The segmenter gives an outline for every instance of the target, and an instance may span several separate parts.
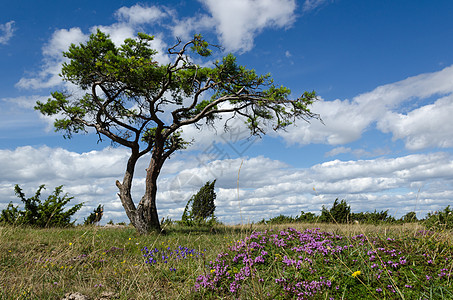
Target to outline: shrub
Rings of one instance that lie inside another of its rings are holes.
[[[416,216],[416,212],[412,212],[414,211],[410,212],[409,212],[404,215],[401,219],[401,221],[408,223],[413,222],[417,222],[418,220]]]
[[[98,205],[98,207],[89,215],[87,219],[84,220],[84,225],[91,225],[99,223],[102,218],[103,214],[103,210],[104,206]]]
[[[318,217],[314,213],[308,212],[306,213],[303,211],[302,210],[300,216],[296,218],[297,223],[298,222],[302,222],[306,223],[315,222]]]
[[[424,224],[428,229],[435,230],[440,230],[453,229],[453,216],[452,212],[453,212],[449,205],[442,211],[437,211],[433,213],[428,213],[426,218],[424,222]]]
[[[186,205],[185,209],[183,213],[181,223],[188,226],[205,224],[212,225],[215,223],[215,219],[214,212],[216,207],[214,202],[216,197],[214,186],[216,181],[215,179],[212,183],[209,181],[195,194],[190,198]],[[208,222],[206,222],[209,217],[212,219]]]
[[[64,206],[74,198],[66,195],[61,196],[63,186],[56,187],[54,192],[43,202],[40,200],[41,192],[45,188],[45,184],[40,186],[33,197],[26,198],[19,185],[15,185],[15,193],[21,200],[24,204],[24,210],[19,210],[19,206],[14,206],[11,201],[6,209],[2,210],[0,218],[0,223],[4,223],[14,225],[29,225],[39,227],[63,227],[73,225],[75,221],[71,223],[70,220],[72,215],[73,215],[82,207],[83,203],[78,204],[66,211],[64,211]]]
[[[375,210],[373,211],[375,212],[369,212],[351,213],[350,221],[351,220],[355,220],[360,222],[361,223],[372,224],[376,225],[384,223],[392,223],[396,221],[393,217],[388,214],[388,210],[379,212]]]
[[[279,216],[271,218],[264,224],[284,224],[295,223],[296,221],[296,219],[291,216],[292,217],[285,216],[281,214]]]
[[[338,201],[338,197],[334,202],[332,207],[331,207],[329,211],[324,205],[322,208],[321,215],[319,219],[320,222],[324,222],[328,223],[332,222],[341,223],[347,223],[350,219],[351,221],[351,211],[350,207],[346,202],[344,199],[339,202]]]

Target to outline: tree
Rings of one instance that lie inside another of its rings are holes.
[[[446,230],[453,229],[453,211],[449,204],[444,210],[432,212],[428,212],[428,213],[423,223],[426,227],[427,228],[431,230]]]
[[[27,198],[20,187],[16,184],[15,188],[15,192],[24,204],[24,210],[22,211],[11,203],[1,212],[0,223],[23,225],[29,225],[39,227],[64,227],[72,225],[71,218],[83,205],[83,203],[78,204],[66,211],[64,211],[64,206],[74,198],[65,194],[61,196],[63,186],[56,187],[53,193],[43,202],[40,200],[41,192],[45,187],[45,185],[40,186],[33,197]]]
[[[202,188],[200,188],[199,192],[193,196],[192,212],[195,219],[205,220],[210,217],[213,217],[216,206],[215,205],[216,194],[214,188],[216,180],[215,179],[212,183],[208,181]]]
[[[344,199],[339,202],[337,197],[329,211],[324,205],[322,208],[321,215],[319,219],[322,222],[348,223],[351,218],[351,211],[350,207]]]
[[[184,211],[182,217],[182,222],[187,225],[193,224],[194,222],[198,224],[206,220],[210,217],[214,217],[216,192],[214,188],[216,180],[215,179],[212,183],[209,181],[195,194],[191,197],[187,203]]]
[[[412,211],[407,213],[401,218],[401,221],[410,223],[413,222],[417,222],[418,220],[416,214],[416,212]]]
[[[69,51],[62,53],[70,61],[63,64],[61,74],[63,80],[79,86],[82,92],[71,95],[66,92],[54,92],[46,103],[37,102],[35,108],[45,115],[58,117],[54,123],[55,131],[64,131],[64,138],[70,138],[74,133],[87,132],[91,128],[95,130],[101,141],[104,136],[114,143],[127,147],[131,150],[122,182],[116,181],[121,201],[128,217],[137,230],[143,234],[153,230],[161,230],[156,205],[157,180],[164,162],[176,151],[185,148],[189,143],[181,139],[181,131],[186,125],[214,125],[214,121],[226,112],[232,114],[224,123],[226,131],[229,127],[229,121],[240,116],[244,118],[252,135],[264,134],[266,126],[273,125],[274,130],[284,129],[298,119],[308,120],[319,117],[307,108],[316,100],[315,92],[306,92],[299,98],[290,100],[290,89],[274,85],[270,75],[260,75],[237,64],[236,58],[230,54],[215,62],[212,67],[202,67],[194,63],[189,54],[202,58],[211,55],[211,46],[199,34],[186,43],[179,41],[167,51],[172,63],[160,64],[153,59],[157,52],[150,45],[153,37],[139,32],[136,39],[127,39],[118,48],[105,33],[97,31],[83,44],[70,46]],[[139,203],[135,204],[131,196],[131,189],[135,166],[139,158],[148,153],[152,154],[146,173],[145,192]]]
[[[99,223],[102,218],[103,214],[103,208],[105,207],[99,204],[97,208],[84,220],[84,225],[91,225]]]

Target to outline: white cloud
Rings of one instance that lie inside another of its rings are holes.
[[[216,24],[214,19],[210,16],[204,14],[200,14],[194,17],[185,18],[181,20],[177,20],[176,21],[177,17],[175,17],[175,23],[172,27],[173,35],[183,40],[190,40],[193,36],[193,34],[197,34],[201,32],[210,31],[214,29]]]
[[[36,95],[32,95],[30,96],[21,96],[13,98],[4,98],[0,99],[0,101],[1,101],[5,102],[5,106],[7,104],[11,105],[11,104],[18,107],[28,109],[32,109],[36,105],[36,101],[44,101],[49,97]]]
[[[43,59],[43,64],[41,70],[29,78],[21,78],[16,85],[18,87],[28,89],[35,89],[48,88],[60,85],[62,83],[61,78],[59,75],[61,71],[61,65],[65,60],[63,57],[62,53],[67,50],[72,43],[77,44],[86,40],[88,36],[82,33],[81,28],[72,28],[68,30],[61,29],[54,32],[49,42],[42,47]]]
[[[377,148],[372,151],[366,151],[368,150],[357,148],[359,149],[353,149],[349,147],[345,147],[341,146],[333,149],[325,153],[325,156],[328,157],[337,156],[337,155],[350,153],[357,157],[358,158],[369,157],[373,157],[385,155],[390,153],[391,152],[387,149],[381,148]]]
[[[15,22],[14,21],[10,21],[4,24],[0,24],[0,44],[7,44],[8,42],[13,36],[15,30],[14,26]]]
[[[143,26],[151,24],[161,26],[158,32],[150,32],[156,36],[151,44],[158,52],[155,58],[159,63],[166,64],[171,62],[166,50],[168,46],[163,37],[163,32],[168,29],[172,30],[173,34],[181,38],[189,38],[194,31],[207,30],[216,30],[225,48],[230,51],[249,51],[252,47],[255,36],[266,28],[285,28],[291,26],[295,19],[294,12],[296,8],[296,0],[260,1],[221,0],[221,1],[203,0],[211,15],[201,14],[195,17],[180,19],[174,11],[164,7],[137,5],[129,7],[122,7],[115,12],[118,22],[108,25],[97,25],[90,28],[91,33],[99,29],[107,33],[116,45],[120,45],[127,38],[133,38],[138,31],[145,31],[149,28]],[[80,28],[57,29],[49,41],[42,49],[43,63],[40,70],[20,79],[16,86],[21,88],[32,89],[52,88],[63,84],[59,76],[61,69],[61,64],[65,61],[62,56],[62,52],[67,50],[71,43],[77,44],[87,40],[88,34],[83,33]],[[1,26],[12,34],[13,21]],[[169,21],[163,25],[161,21],[168,17]]]
[[[325,143],[333,145],[340,145],[352,142],[360,138],[363,133],[376,123],[378,129],[384,132],[392,132],[395,139],[405,139],[407,149],[420,149],[430,147],[451,147],[452,131],[448,121],[448,115],[451,111],[452,107],[449,103],[453,88],[452,82],[453,78],[453,65],[440,71],[413,76],[401,81],[377,87],[373,91],[359,95],[350,100],[318,101],[313,104],[311,111],[320,114],[325,125],[315,121],[310,123],[298,122],[297,127],[291,127],[285,132],[279,133],[289,144]],[[445,95],[449,95],[445,98],[439,99],[431,104],[417,108],[405,115],[397,113],[402,104],[411,101],[421,100]]]
[[[78,44],[87,40],[89,35],[82,32],[80,28],[76,27],[68,29],[60,29],[55,31],[49,41],[42,47],[43,63],[40,70],[27,77],[23,77],[16,83],[16,87],[28,89],[33,89],[52,88],[64,84],[60,76],[62,63],[66,61],[62,53],[68,49],[71,44]],[[117,11],[116,15],[120,20],[128,22],[120,22],[109,25],[98,25],[90,28],[90,33],[95,33],[98,29],[108,34],[113,42],[118,46],[122,44],[125,39],[135,37],[139,24],[152,22],[163,17],[164,13],[155,7],[145,7],[138,5],[129,8],[123,7]],[[163,64],[169,63],[169,58],[166,52],[166,44],[159,35],[156,35],[150,45],[159,52],[155,57],[156,61]],[[73,86],[67,84],[66,88],[70,90],[74,90]]]
[[[340,154],[351,153],[352,151],[352,149],[348,147],[337,147],[333,149],[325,154],[325,156],[329,157],[332,156],[336,156]]]
[[[135,31],[134,27],[127,23],[114,23],[114,24],[106,26],[100,25],[94,26],[89,30],[93,33],[96,33],[97,29],[109,35],[110,39],[112,40],[114,44],[118,46],[122,44],[123,43],[125,39],[132,38],[134,37]]]
[[[256,221],[281,214],[296,216],[301,210],[319,213],[322,205],[330,206],[337,197],[346,199],[354,211],[387,210],[392,214],[400,215],[415,209],[421,216],[430,211],[445,207],[450,201],[453,194],[453,160],[450,154],[437,153],[354,161],[343,161],[335,160],[315,165],[309,168],[294,168],[277,160],[273,160],[261,156],[243,159],[231,159],[215,160],[201,164],[193,155],[182,153],[167,161],[159,179],[157,202],[160,217],[168,216],[179,220],[187,200],[207,181],[217,179],[216,213],[223,222],[239,223],[242,215],[243,221]],[[122,180],[129,150],[108,148],[79,154],[62,149],[45,147],[35,148],[28,146],[10,150],[0,150],[0,164],[3,172],[0,176],[0,210],[11,200],[19,204],[13,190],[14,184],[19,184],[27,195],[32,195],[40,184],[46,184],[49,192],[59,185],[64,185],[64,191],[75,197],[75,203],[83,201],[87,206],[76,216],[81,221],[99,204],[105,205],[105,220],[126,221],[126,217],[117,195],[116,180]],[[149,157],[145,157],[137,164],[133,196],[138,202],[144,190],[144,176]]]
[[[453,94],[439,99],[432,104],[423,106],[406,114],[401,114],[393,112],[387,112],[382,119],[378,121],[377,127],[384,132],[392,132],[394,140],[399,139],[404,139],[406,148],[412,150],[418,150],[432,147],[449,148],[453,148],[453,140],[452,136],[453,130],[453,123],[450,121],[453,114]]]
[[[291,26],[295,20],[296,1],[292,0],[264,0],[260,1],[248,0],[200,0],[207,8],[211,14],[214,20],[217,32],[223,45],[227,51],[240,51],[245,52],[251,50],[253,46],[255,36],[261,32],[264,28],[286,28]]]
[[[115,12],[115,15],[119,21],[121,21],[133,24],[141,24],[152,23],[158,21],[163,18],[167,16],[167,14],[159,8],[155,6],[148,7],[140,5],[141,4],[137,4],[131,7],[122,7]]]

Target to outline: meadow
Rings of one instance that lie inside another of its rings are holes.
[[[277,225],[251,224],[240,226],[217,225],[213,228],[170,225],[166,229],[166,234],[138,235],[133,227],[78,226],[64,229],[53,228],[41,229],[8,226],[0,227],[0,299],[63,299],[65,294],[78,292],[92,299],[453,299],[452,271],[453,267],[453,239],[451,231],[428,231],[419,223],[391,225],[333,224],[294,223]]]

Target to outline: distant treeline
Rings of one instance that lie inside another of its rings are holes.
[[[323,206],[320,215],[317,215],[313,213],[301,211],[300,215],[295,217],[280,215],[267,220],[263,219],[257,223],[262,224],[275,224],[298,223],[338,223],[345,224],[349,223],[372,224],[376,225],[385,224],[397,224],[417,222],[422,222],[428,229],[453,229],[453,218],[452,209],[448,205],[443,211],[431,212],[427,214],[426,218],[418,220],[415,212],[409,212],[400,218],[398,219],[388,214],[388,210],[384,211],[365,212],[353,213],[350,207],[344,199],[340,201],[337,197],[330,209]]]

